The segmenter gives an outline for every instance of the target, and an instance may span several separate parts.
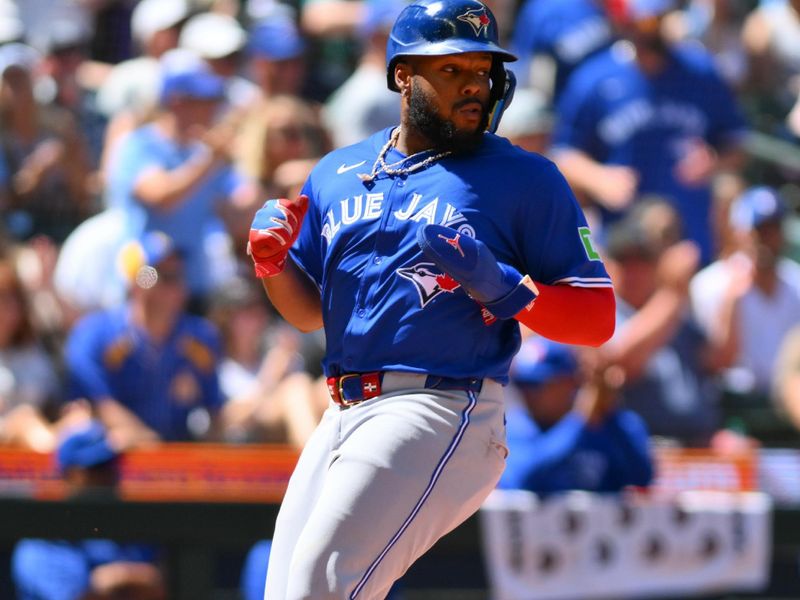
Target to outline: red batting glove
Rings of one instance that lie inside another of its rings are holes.
[[[253,258],[256,276],[260,278],[276,276],[283,271],[289,250],[297,238],[308,207],[308,196],[300,195],[296,200],[280,199],[273,199],[266,201],[263,207],[256,212],[250,231],[247,252]]]

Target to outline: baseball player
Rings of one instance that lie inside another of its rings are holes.
[[[492,133],[513,91],[513,78],[503,64],[516,58],[498,46],[496,18],[479,0],[416,0],[399,14],[387,45],[387,86],[400,93],[401,122],[355,145],[333,151],[316,165],[297,200],[270,200],[256,213],[250,234],[250,252],[270,298],[283,317],[303,331],[324,327],[328,346],[323,363],[333,401],[303,451],[290,482],[276,524],[265,591],[268,600],[311,598],[381,599],[409,566],[441,537],[474,513],[499,480],[506,458],[503,395],[510,361],[520,345],[520,322],[550,338],[569,343],[600,345],[614,329],[614,298],[611,283],[575,199],[556,167],[544,157],[522,151]]]
[[[744,158],[742,147],[746,126],[732,91],[721,78],[708,52],[697,45],[673,45],[660,24],[675,4],[675,0],[622,0],[614,17],[623,39],[585,62],[572,73],[560,98],[557,112],[559,116],[553,135],[552,155],[575,189],[586,193],[600,208],[603,221],[608,224],[622,217],[633,202],[646,195],[656,195],[669,200],[681,217],[685,237],[699,244],[703,263],[710,262],[715,253],[711,224],[711,180],[718,172],[740,169]]]
[[[555,105],[571,73],[590,57],[607,48],[614,42],[615,37],[602,0],[526,0],[521,7],[515,24],[510,47],[521,59],[511,67],[523,85],[529,85],[546,93]],[[542,64],[548,58],[552,65]]]

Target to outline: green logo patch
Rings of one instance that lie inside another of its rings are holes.
[[[602,260],[599,253],[594,249],[591,238],[591,231],[588,226],[578,227],[578,231],[586,253],[589,260],[596,261]]]

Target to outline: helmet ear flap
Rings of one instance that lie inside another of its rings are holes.
[[[513,72],[505,68],[502,62],[495,58],[490,72],[491,88],[489,103],[489,108],[490,112],[486,130],[491,133],[495,133],[499,125],[503,113],[510,104],[513,98],[516,85],[516,78]]]
[[[389,90],[399,92],[400,90],[395,80],[395,74],[397,63],[399,62],[397,56],[389,62],[387,69],[387,82]]]

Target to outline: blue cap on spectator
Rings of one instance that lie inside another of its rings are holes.
[[[556,377],[576,374],[578,370],[578,363],[569,346],[551,341],[541,337],[530,337],[524,341],[512,364],[511,373],[512,382],[518,385],[536,386],[544,384]]]
[[[746,190],[733,201],[730,210],[730,223],[734,228],[745,231],[749,231],[768,221],[781,219],[788,211],[788,207],[777,190],[766,186],[757,186]]]
[[[390,31],[401,11],[409,4],[403,0],[368,0],[365,4],[365,17],[360,26],[360,30],[363,35],[370,35],[380,30]]]
[[[675,0],[628,0],[628,13],[630,17],[635,20],[640,19],[644,19],[665,14],[675,8]]]
[[[175,49],[169,51],[162,56],[161,61],[162,77],[160,99],[162,106],[177,97],[185,97],[204,100],[222,100],[225,95],[225,87],[224,80],[212,72],[204,61],[193,52],[182,49]]]
[[[109,462],[120,454],[111,447],[108,441],[105,428],[98,421],[91,421],[66,432],[59,444],[56,451],[56,460],[58,468],[62,471],[70,467],[80,467],[87,468],[97,466]]]
[[[249,49],[251,56],[261,57],[273,60],[286,60],[301,56],[305,50],[305,44],[294,21],[289,18],[279,16],[259,22],[250,32]]]

